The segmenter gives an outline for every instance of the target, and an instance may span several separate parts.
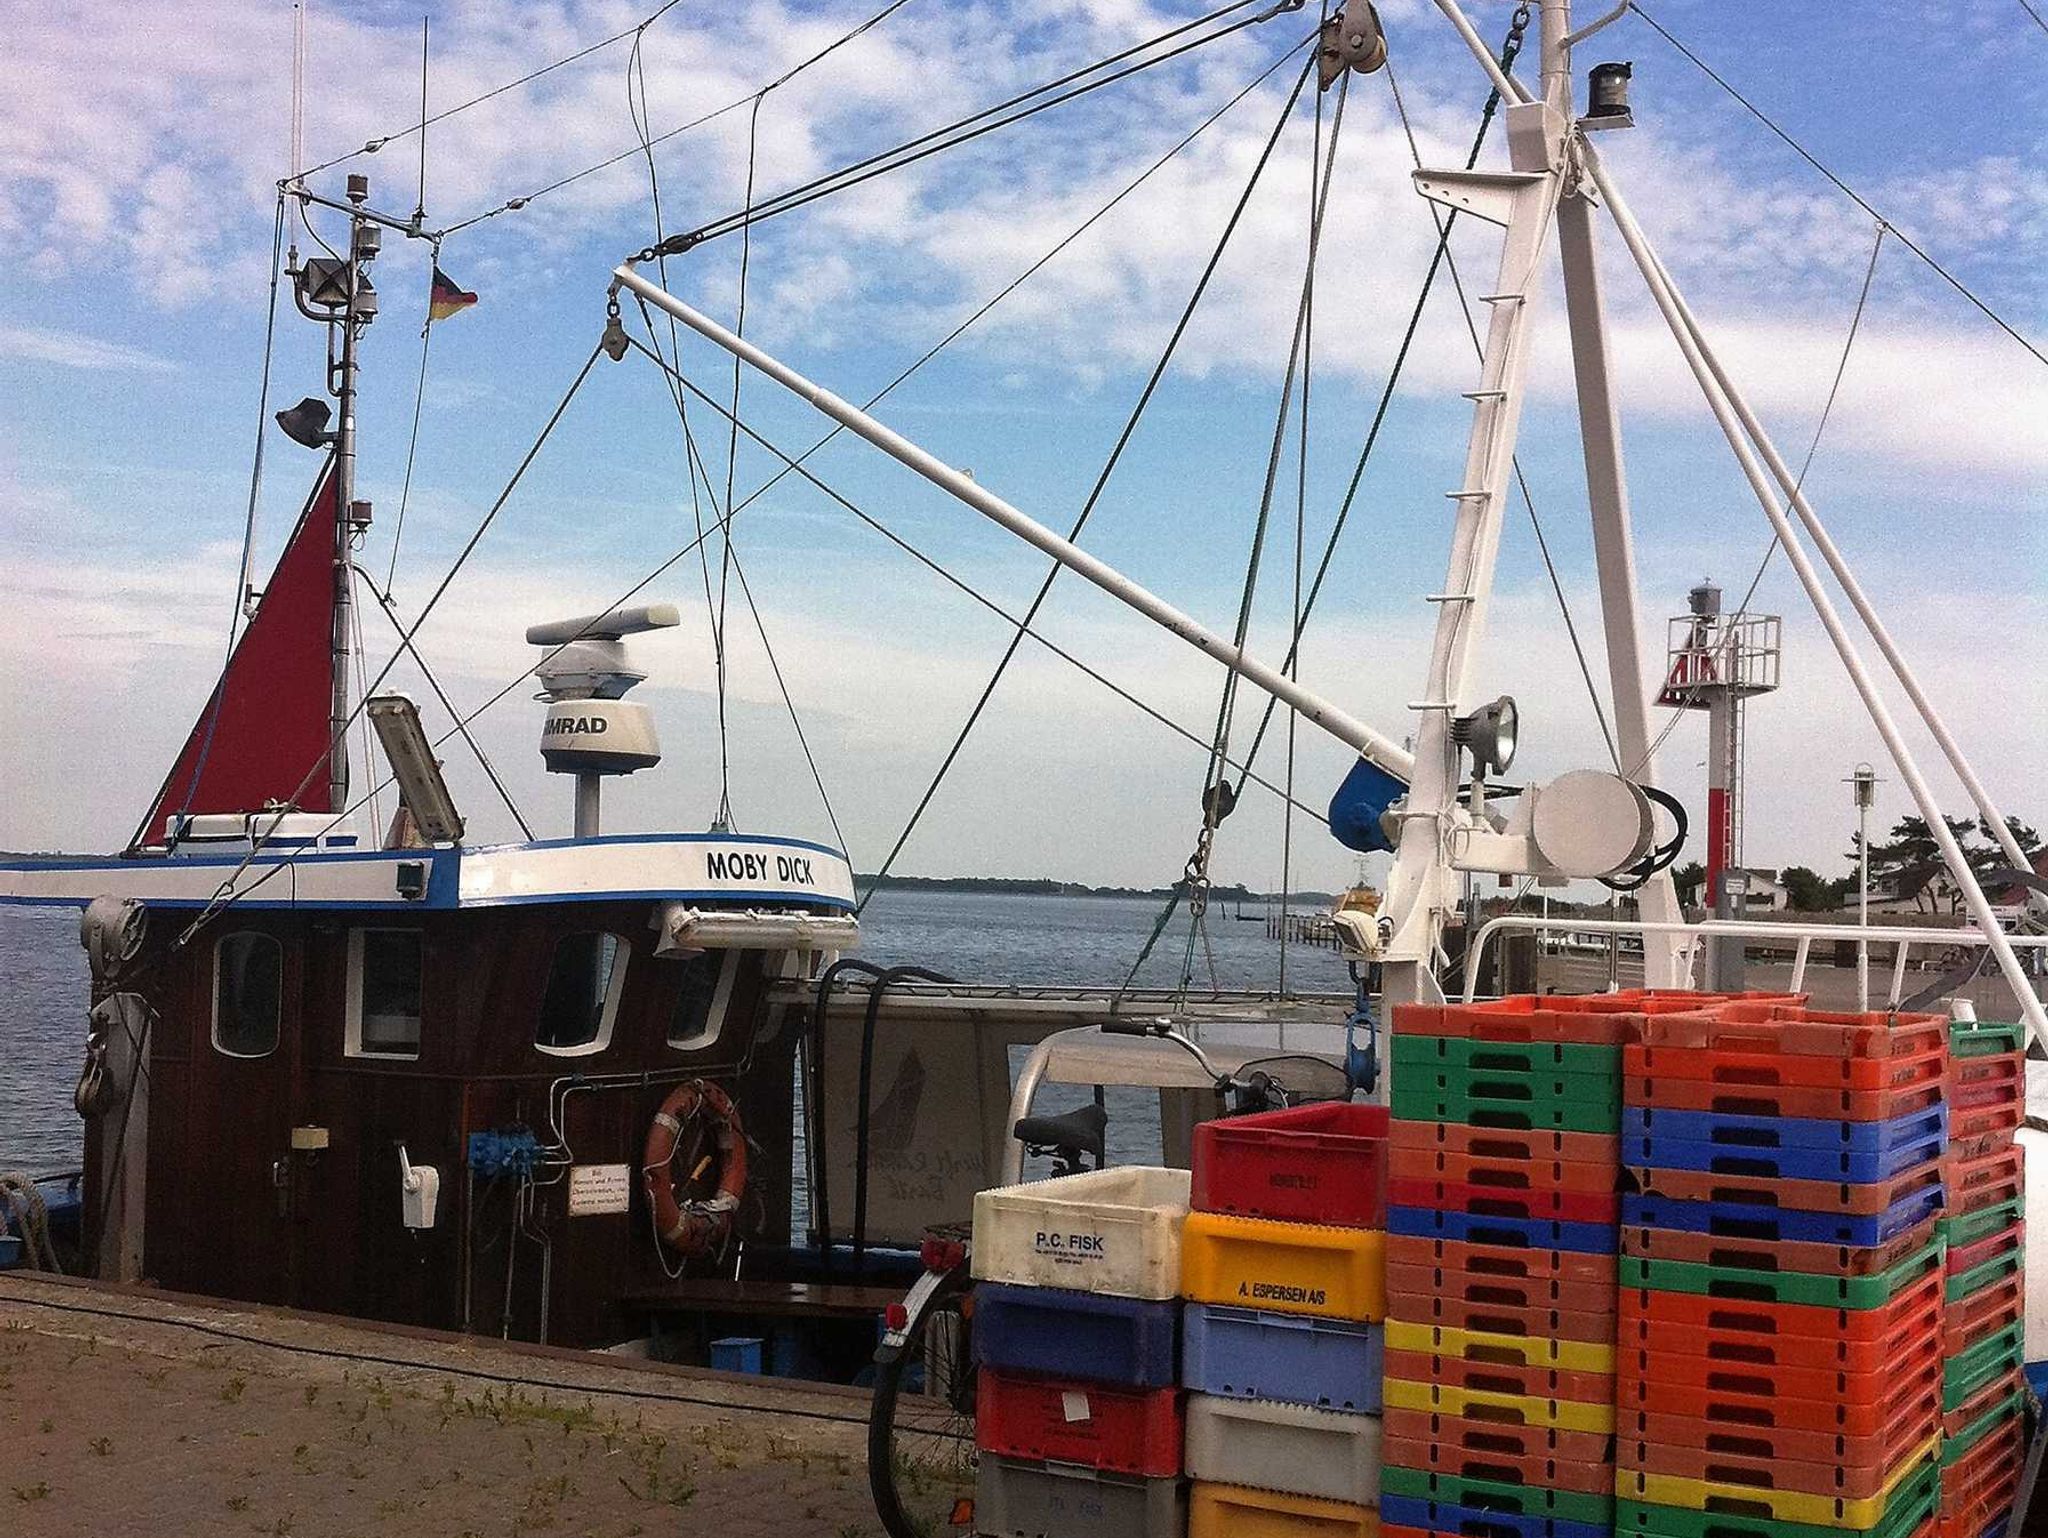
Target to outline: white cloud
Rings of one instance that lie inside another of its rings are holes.
[[[179,366],[171,360],[135,347],[67,331],[34,327],[0,326],[0,356],[79,370],[164,373],[176,372]]]

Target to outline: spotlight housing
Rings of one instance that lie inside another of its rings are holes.
[[[1519,728],[1518,709],[1512,697],[1504,695],[1452,723],[1452,739],[1471,755],[1475,773],[1481,776],[1505,773],[1514,760],[1518,744]]]

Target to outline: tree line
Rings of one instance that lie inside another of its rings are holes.
[[[1923,910],[1939,912],[1962,912],[1962,895],[1942,879],[1947,868],[1932,829],[1922,817],[1902,816],[1882,841],[1872,838],[1869,851],[1871,893],[1874,898],[1912,898]],[[1858,888],[1857,868],[1862,851],[1860,836],[1852,833],[1847,874],[1831,879],[1804,865],[1789,866],[1777,873],[1791,910],[1809,912],[1833,911],[1854,903]],[[1999,885],[1992,874],[2011,865],[1988,820],[1943,816],[1973,871],[1994,891]],[[1690,901],[1704,888],[1705,870],[1696,860],[1672,872],[1682,899]],[[2005,824],[2031,863],[2044,845],[2035,828],[2010,815]]]

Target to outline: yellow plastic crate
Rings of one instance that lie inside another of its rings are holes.
[[[1766,1514],[1773,1520],[1864,1532],[1877,1526],[1896,1487],[1938,1457],[1941,1437],[1938,1433],[1922,1444],[1891,1473],[1878,1493],[1865,1498],[1849,1499],[1797,1491],[1780,1491],[1624,1470],[1617,1473],[1616,1487],[1619,1497],[1694,1511]]]
[[[1190,1212],[1182,1229],[1181,1278],[1183,1296],[1200,1302],[1374,1323],[1384,1320],[1386,1311],[1385,1236],[1381,1231],[1258,1220],[1213,1213]]]
[[[1377,1538],[1381,1531],[1378,1513],[1367,1506],[1198,1481],[1191,1485],[1188,1512],[1188,1538]]]
[[[1389,1378],[1384,1385],[1385,1407],[1426,1411],[1449,1416],[1484,1419],[1516,1424],[1612,1434],[1616,1427],[1614,1406],[1567,1400],[1556,1400]]]
[[[1420,1352],[1466,1360],[1609,1373],[1614,1370],[1614,1349],[1608,1345],[1542,1337],[1529,1337],[1389,1320],[1384,1328],[1387,1349]]]

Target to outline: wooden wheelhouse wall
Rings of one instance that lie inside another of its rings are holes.
[[[677,1083],[702,1074],[733,1094],[753,1147],[739,1233],[775,1247],[788,1241],[794,1032],[760,1042],[765,952],[740,952],[717,1039],[691,1051],[669,1046],[668,1035],[691,965],[654,956],[649,903],[533,905],[413,914],[275,911],[232,913],[166,966],[150,995],[160,1013],[150,1051],[145,1273],[166,1287],[352,1315],[576,1345],[609,1344],[630,1332],[620,1298],[661,1288],[679,1263],[658,1253],[639,1179],[642,1141],[662,1101]],[[416,1060],[352,1056],[345,1050],[351,928],[416,928],[422,936],[421,1040]],[[626,1213],[568,1217],[566,1168],[540,1168],[527,1190],[523,1227],[512,1241],[520,1181],[468,1177],[468,1134],[524,1126],[551,1145],[550,1092],[573,1083],[559,1126],[577,1164],[627,1164],[634,1188]],[[556,946],[564,936],[596,930],[619,936],[627,968],[606,1046],[584,1055],[552,1056],[534,1045],[538,1012]],[[282,1005],[276,1049],[260,1057],[230,1057],[214,1045],[215,956],[222,936],[252,930],[276,937],[282,949]],[[430,1231],[403,1227],[399,1144],[413,1162],[440,1171],[440,1211]]]

